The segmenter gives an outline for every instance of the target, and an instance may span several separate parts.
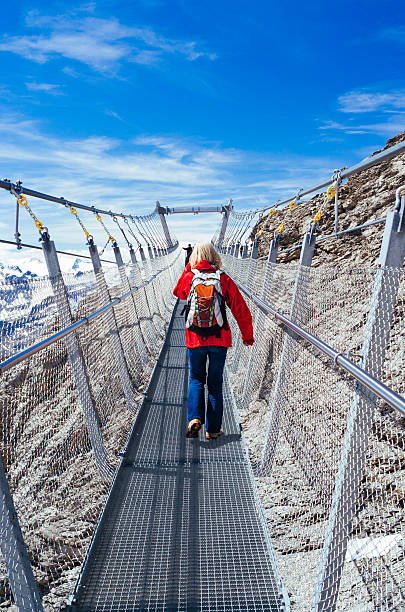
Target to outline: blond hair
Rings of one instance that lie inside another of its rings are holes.
[[[196,264],[203,260],[204,260],[215,266],[218,269],[222,267],[221,257],[212,244],[208,242],[200,243],[195,245],[191,254],[189,261],[191,268],[195,268]]]

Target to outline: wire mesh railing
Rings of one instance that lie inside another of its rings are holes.
[[[399,192],[396,210],[388,215],[379,266],[371,267],[310,267],[315,243],[313,232],[305,237],[299,264],[275,264],[276,257],[257,260],[257,243],[252,244],[252,257],[235,257],[253,214],[227,211],[217,238],[227,252],[223,257],[226,269],[244,288],[253,316],[256,342],[253,348],[244,346],[232,320],[235,347],[230,351],[229,372],[240,411],[284,583],[291,593],[292,610],[399,610],[404,607],[405,530],[402,519],[405,497],[405,417],[366,385],[363,378],[374,377],[404,397],[404,242],[405,196]],[[1,323],[0,354],[3,361],[37,342],[80,322],[78,327],[1,373],[0,384],[2,416],[0,428],[1,457],[14,505],[0,498],[1,524],[2,535],[7,534],[17,517],[43,603],[33,608],[17,602],[22,609],[58,609],[72,589],[121,450],[131,428],[141,395],[164,337],[174,300],[168,288],[174,286],[182,266],[181,257],[172,249],[167,252],[156,212],[135,224],[148,247],[150,258],[137,262],[132,249],[130,263],[124,264],[116,242],[112,243],[117,265],[104,271],[91,239],[89,245],[94,270],[78,276],[59,272],[56,251],[45,231],[41,235],[50,278],[0,279],[0,304],[5,315]],[[4,536],[1,550],[5,564],[0,566],[0,608],[12,605],[10,566],[17,568],[13,590],[16,597],[21,561],[12,549],[12,536]],[[284,318],[336,350],[322,353],[308,338],[279,322]],[[272,313],[261,307],[261,303],[270,304]],[[353,367],[340,370],[343,360]],[[355,379],[360,369],[365,377]]]
[[[261,259],[240,259],[227,254],[222,255],[224,267],[237,282],[246,287],[245,296],[253,315],[256,341],[253,347],[243,347],[234,321],[230,321],[234,334],[234,345],[229,358],[230,374],[259,487],[282,578],[289,592],[292,611],[323,610],[402,610],[405,605],[404,571],[405,563],[405,528],[403,518],[405,483],[405,416],[337,365],[341,355],[349,358],[354,364],[404,398],[405,336],[404,312],[405,302],[405,279],[403,265],[405,250],[404,228],[398,210],[388,216],[395,221],[386,230],[379,262],[375,267],[316,267],[301,264],[279,264]],[[337,358],[331,359],[260,306],[259,299],[295,324],[335,349]]]
[[[59,610],[72,590],[109,486],[108,482],[100,480],[87,423],[83,415],[77,380],[74,375],[68,344],[61,338],[3,372],[0,378],[1,417],[0,426],[0,453],[19,523],[45,610]],[[176,251],[153,259],[144,271],[142,264],[125,268],[125,276],[109,270],[104,288],[95,272],[86,272],[79,277],[64,274],[63,279],[73,320],[81,320],[132,288],[131,294],[75,330],[85,366],[84,373],[96,411],[96,419],[109,466],[114,469],[133,422],[136,411],[159,350],[174,302],[168,288],[181,269],[182,259]],[[63,325],[50,278],[12,279],[2,277],[0,293],[1,305],[5,315],[2,323],[0,339],[2,361],[61,330]],[[14,602],[6,569],[10,560],[0,563],[0,607],[7,608]],[[129,373],[131,397],[129,396],[122,370]],[[6,530],[6,518],[2,515],[2,534]],[[136,318],[132,318],[128,302],[132,304]],[[138,288],[142,276],[149,281]],[[145,347],[143,356],[139,351],[140,346]]]

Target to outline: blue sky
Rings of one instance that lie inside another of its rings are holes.
[[[335,168],[355,163],[384,144],[387,139],[405,129],[405,12],[400,2],[365,0],[335,3],[193,1],[138,0],[79,3],[53,2],[13,2],[4,13],[0,41],[1,82],[0,87],[0,178],[21,179],[26,186],[85,203],[140,214],[152,211],[156,200],[169,205],[224,203],[231,197],[238,208],[265,206],[329,176]],[[83,249],[83,237],[63,209],[32,199],[32,205],[61,248]],[[217,216],[170,217],[169,221],[182,241],[211,236],[218,221]],[[0,206],[8,213],[0,219],[1,237],[12,240],[14,203],[9,194],[0,193]],[[35,229],[27,217],[23,223],[23,240],[36,241]],[[97,234],[93,220],[85,216],[100,245],[105,237]]]

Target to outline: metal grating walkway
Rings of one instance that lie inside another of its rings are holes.
[[[275,577],[272,552],[244,446],[234,414],[232,395],[227,381],[225,387],[224,435],[216,441],[207,441],[203,432],[197,440],[185,439],[188,374],[187,353],[184,343],[184,318],[180,316],[181,304],[175,310],[161,355],[128,443],[124,459],[118,471],[75,592],[71,609],[77,611],[105,611],[118,612],[134,610],[175,611],[273,611],[284,610],[281,588]]]

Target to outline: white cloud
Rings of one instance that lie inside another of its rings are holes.
[[[374,112],[384,109],[393,110],[405,108],[405,90],[400,90],[383,93],[377,92],[369,92],[362,90],[355,90],[346,93],[338,98],[339,105],[338,110],[345,113],[355,113]]]
[[[73,14],[54,17],[44,16],[32,11],[26,19],[27,27],[39,29],[41,33],[21,36],[5,36],[0,43],[0,51],[8,51],[22,56],[27,59],[43,64],[54,58],[61,57],[83,63],[97,71],[105,73],[115,73],[124,60],[146,65],[154,64],[167,55],[177,56],[191,62],[203,57],[213,61],[217,55],[199,49],[196,41],[181,41],[161,36],[149,27],[129,27],[122,24],[115,18],[105,19]]]
[[[74,140],[51,136],[43,132],[38,122],[8,115],[0,118],[0,160],[3,175],[14,181],[21,179],[26,187],[108,210],[119,210],[132,214],[146,214],[154,210],[156,199],[166,206],[203,205],[225,204],[232,196],[238,209],[269,205],[294,195],[300,187],[309,187],[332,175],[333,168],[342,166],[347,160],[294,156],[284,157],[225,148],[218,143],[196,142],[176,137],[142,135],[130,142],[99,136]],[[62,206],[29,197],[30,203],[40,220],[49,227],[52,236],[60,249],[76,251],[84,246],[84,239],[82,231],[71,215]],[[219,215],[171,216],[168,224],[175,229],[181,240],[192,240],[194,235],[210,238],[219,220]],[[3,233],[4,238],[12,240],[14,232],[14,200],[7,191],[0,190],[0,206],[11,214],[4,216],[9,227]],[[84,211],[81,215],[90,233],[94,234],[99,245],[105,244],[105,236],[91,213]],[[22,211],[21,218],[23,241],[34,243],[39,235],[30,218]],[[114,223],[108,218],[105,222],[114,236]]]
[[[80,74],[72,68],[69,66],[65,66],[67,67],[62,68],[62,72],[63,72],[69,76],[70,76],[73,78],[79,78],[80,76]]]
[[[346,121],[326,120],[317,128],[323,132],[322,139],[330,140],[329,133],[334,132],[351,135],[377,134],[386,138],[391,137],[405,130],[405,89],[382,92],[369,89],[357,89],[345,93],[338,97],[338,111],[346,115]],[[368,122],[364,121],[366,114]]]
[[[142,65],[149,66],[157,63],[161,60],[162,54],[159,50],[149,50],[145,49],[137,52],[129,58],[128,58],[130,62],[136,63]]]
[[[391,137],[405,130],[405,117],[400,114],[393,114],[385,121],[377,121],[373,123],[365,124],[355,124],[347,123],[343,124],[335,121],[326,121],[317,129],[324,131],[334,130],[348,134],[377,134],[384,137]]]
[[[123,121],[122,117],[119,114],[112,110],[108,109],[107,109],[103,112],[108,116],[110,116],[120,121]]]
[[[60,85],[58,84],[43,83],[31,82],[27,82],[25,85],[29,91],[37,91],[47,93],[53,95],[64,95],[60,89]]]

